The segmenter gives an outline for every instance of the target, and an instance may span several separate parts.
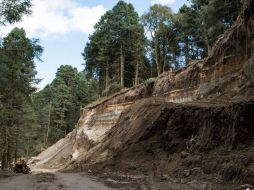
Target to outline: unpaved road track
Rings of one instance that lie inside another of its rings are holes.
[[[0,190],[111,190],[111,188],[109,188],[100,183],[80,174],[76,173],[61,173],[57,172],[55,173],[41,173],[29,175],[23,175],[15,176],[3,179],[0,179]]]

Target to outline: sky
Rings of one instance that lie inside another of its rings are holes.
[[[38,88],[42,88],[47,84],[51,83],[55,76],[55,74],[60,65],[71,65],[81,71],[84,69],[84,61],[81,54],[88,40],[89,34],[92,34],[94,25],[106,11],[111,9],[119,0],[32,0],[33,6],[33,14],[29,16],[25,16],[22,21],[14,25],[0,27],[0,33],[1,37],[7,34],[15,27],[23,27],[26,31],[28,38],[36,38],[40,40],[40,45],[42,45],[44,49],[42,57],[43,62],[36,61],[37,78],[42,79],[42,81],[38,86]],[[151,5],[156,3],[170,6],[175,13],[185,3],[187,3],[187,0],[124,0],[127,2],[132,3],[139,15],[141,15],[148,10]]]

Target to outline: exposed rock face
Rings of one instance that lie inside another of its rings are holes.
[[[99,108],[97,107],[91,107],[85,108],[81,110],[81,117],[75,129],[64,138],[60,140],[55,144],[44,151],[35,158],[29,162],[34,163],[34,168],[46,167],[53,168],[63,168],[70,162],[78,158],[82,152],[84,153],[97,144],[102,140],[106,132],[114,126],[122,112],[124,110],[131,105],[132,101],[128,103],[117,104],[111,105],[105,105]]]
[[[234,26],[223,34],[218,40],[214,46],[211,54],[205,60],[195,61],[190,64],[187,68],[177,71],[164,73],[156,79],[154,88],[153,95],[158,96],[165,96],[167,102],[179,102],[177,103],[187,102],[204,99],[205,100],[222,101],[234,98],[236,99],[248,92],[244,91],[247,86],[246,82],[253,81],[253,75],[250,74],[253,69],[253,60],[254,46],[252,45],[254,40],[254,4],[253,0],[246,0],[243,4],[243,9]],[[245,75],[249,78],[247,80],[243,80],[243,75]]]
[[[106,167],[124,172],[136,172],[147,174],[154,173],[156,177],[166,174],[175,177],[189,177],[193,179],[201,178],[201,175],[215,184],[231,181],[235,183],[248,183],[253,185],[254,167],[252,160],[254,156],[253,147],[254,90],[254,54],[253,50],[254,12],[254,0],[245,0],[242,12],[235,25],[221,36],[213,48],[211,55],[204,60],[195,61],[182,70],[171,72],[165,72],[155,79],[136,87],[122,91],[109,97],[93,103],[81,110],[81,116],[74,131],[35,158],[40,161],[34,166],[64,167],[68,164],[68,168],[102,170]],[[214,187],[210,189],[219,189]]]
[[[51,168],[62,169],[70,163],[77,159],[81,154],[84,154],[93,147],[101,142],[104,137],[105,133],[111,129],[115,125],[123,111],[127,108],[137,100],[151,96],[152,92],[153,83],[151,84],[141,84],[140,86],[130,89],[124,90],[108,98],[102,99],[96,102],[89,105],[81,110],[81,116],[74,130],[56,143],[31,160],[30,162],[34,168],[46,167]]]
[[[105,168],[124,173],[143,173],[147,174],[155,172],[155,176],[159,177],[166,173],[167,175],[184,177],[186,170],[193,170],[198,167],[200,171],[195,174],[192,172],[192,179],[198,177],[202,174],[208,179],[221,175],[227,178],[227,172],[229,166],[235,169],[238,168],[242,172],[233,171],[232,176],[228,176],[232,180],[238,180],[243,183],[254,185],[252,178],[254,175],[254,164],[249,159],[253,160],[254,152],[253,150],[254,140],[253,136],[254,132],[253,124],[254,112],[254,100],[226,105],[221,104],[215,105],[195,103],[187,105],[169,103],[159,104],[151,99],[141,100],[130,106],[120,118],[118,123],[107,134],[102,143],[97,145],[86,154],[80,157],[74,166],[78,168],[82,167],[89,168],[94,171],[101,171]],[[204,174],[211,174],[210,178]]]
[[[195,61],[182,71],[170,72],[164,73],[156,79],[154,87],[153,96],[164,96],[167,103],[168,102],[174,102],[179,103],[204,100],[207,101],[228,101],[228,98],[236,99],[243,95],[243,87],[245,87],[249,84],[244,84],[242,79],[243,74],[247,74],[248,80],[249,81],[253,80],[251,74],[250,74],[253,69],[253,58],[249,56],[246,59],[246,53],[242,52],[241,54],[237,55],[231,55],[224,57],[215,64],[208,64],[206,60],[199,61]]]

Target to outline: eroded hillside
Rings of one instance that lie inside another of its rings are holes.
[[[185,189],[242,189],[254,186],[254,154],[253,150],[254,120],[254,87],[254,0],[245,0],[242,11],[233,27],[223,34],[214,46],[210,56],[204,60],[195,61],[185,68],[177,71],[164,73],[154,80],[150,80],[140,86],[122,91],[109,97],[93,103],[81,110],[81,117],[76,126],[75,130],[34,159],[35,167],[62,168],[91,171],[95,174],[100,174],[104,173],[103,177],[110,177],[114,180],[106,180],[109,185],[119,187],[138,189]]]

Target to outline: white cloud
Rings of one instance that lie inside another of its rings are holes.
[[[176,2],[176,0],[152,0],[152,4],[157,4],[168,5]]]
[[[103,6],[99,5],[100,6],[92,7],[80,7],[70,10],[70,17],[71,15],[70,23],[72,24],[73,30],[82,32],[88,34],[92,32],[93,31],[93,27],[94,25],[106,11],[106,10]]]
[[[22,27],[26,30],[28,37],[45,37],[50,36],[63,35],[67,34],[71,32],[79,32],[87,34],[92,33],[94,25],[107,10],[101,5],[95,6],[94,7],[82,6],[77,3],[76,0],[33,0],[33,15],[24,17],[23,21],[19,23],[5,27],[0,27],[0,35],[6,35],[13,27]]]

